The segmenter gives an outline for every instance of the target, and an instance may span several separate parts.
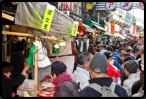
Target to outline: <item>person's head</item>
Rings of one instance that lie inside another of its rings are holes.
[[[139,63],[135,60],[130,60],[128,61],[123,64],[124,68],[124,69],[126,76],[130,76],[129,75],[137,72],[139,65]]]
[[[89,44],[88,51],[86,52],[89,52],[94,55],[95,53],[94,45],[93,44]]]
[[[133,52],[133,50],[131,49],[127,49],[127,52],[130,54],[134,53]]]
[[[105,52],[103,53],[106,57],[108,62],[113,65],[114,61],[113,58],[113,54],[109,52]]]
[[[85,66],[88,70],[90,68],[89,65],[90,62],[93,56],[91,53],[87,52],[84,52],[80,55],[79,55],[78,59],[78,63],[83,66]]]
[[[16,53],[19,52],[23,54],[23,56],[25,52],[26,42],[23,38],[22,41],[21,41],[16,44],[15,51]]]
[[[2,74],[6,76],[8,78],[9,78],[13,69],[12,65],[10,64],[12,63],[6,62],[2,62]]]
[[[135,55],[138,55],[136,56],[140,55],[140,51],[139,50],[141,46],[136,45],[134,48],[134,51]]]
[[[126,49],[124,47],[120,47],[119,49],[119,53],[121,57],[124,52],[125,54]]]
[[[127,50],[129,46],[127,42],[124,43],[124,48]]]
[[[67,67],[62,61],[54,61],[56,62],[52,63],[51,68],[51,75],[53,79],[54,79],[61,74],[66,71]]]
[[[144,46],[143,44],[139,50],[142,58],[142,60],[141,64],[143,69],[144,69]]]
[[[131,43],[131,48],[134,49],[135,43]]]
[[[93,78],[94,78],[100,75],[106,75],[108,68],[108,64],[107,59],[105,55],[98,52],[96,53],[95,54],[92,59],[90,63],[90,69],[89,69]]]
[[[123,64],[124,63],[127,61],[132,60],[134,59],[130,56],[127,56],[129,57],[125,57],[123,60]]]
[[[105,49],[111,53],[113,53],[113,48],[109,46]]]
[[[128,52],[124,52],[121,56],[122,63],[125,57],[126,59],[126,57],[131,56]]]

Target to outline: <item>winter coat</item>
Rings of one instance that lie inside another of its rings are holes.
[[[121,67],[119,63],[115,60],[114,59],[114,64],[112,64],[118,68],[118,70],[122,71],[121,70]]]
[[[113,53],[113,59],[117,61],[121,66],[123,62],[122,61],[120,57],[120,54],[116,53]]]
[[[80,97],[101,97],[102,96],[101,93],[98,92],[90,87],[86,86],[88,87],[83,88],[80,93]],[[101,86],[105,86],[109,87],[113,81],[112,78],[108,77],[96,77],[98,78],[94,78],[90,80],[89,81],[90,84],[95,83],[99,84]],[[116,83],[115,90],[114,92],[120,97],[128,97],[128,95],[126,91],[121,85],[117,84]]]
[[[76,86],[76,88],[78,87],[76,82],[74,81],[73,80],[71,81],[72,84],[69,83],[62,82],[56,90],[53,96],[53,97],[78,97],[78,92],[77,89],[76,90],[74,86]],[[72,84],[74,84],[72,85]],[[73,85],[75,85],[73,86]]]
[[[135,82],[139,80],[140,80],[140,71],[135,72],[137,73],[133,73],[128,76],[128,80],[127,78],[123,83],[123,86],[126,90],[128,94],[128,96],[131,96],[132,92],[132,87]]]
[[[2,97],[12,97],[12,87],[21,85],[25,79],[25,76],[21,75],[18,76],[18,77],[10,79],[11,78],[8,78],[4,75],[2,75],[2,87],[1,85],[2,89],[1,88],[2,92]]]
[[[25,60],[25,56],[24,58],[23,54],[19,53],[18,54],[12,55],[10,61],[11,65],[12,63],[13,69],[13,70],[11,74],[11,78],[13,78],[18,77],[21,73],[24,67]]]
[[[80,88],[82,89],[88,85],[89,85],[88,79],[89,81],[90,78],[89,71],[86,70],[80,67],[77,67],[75,72],[71,75],[74,81],[79,82],[80,82]]]

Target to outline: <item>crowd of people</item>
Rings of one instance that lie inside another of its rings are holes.
[[[59,61],[55,61],[51,66],[51,76],[53,79],[53,83],[55,86],[54,88],[55,92],[53,96],[54,97],[142,97],[144,94],[144,44],[140,43],[136,40],[122,40],[114,41],[110,42],[108,39],[105,43],[99,40],[93,40],[95,41],[90,41],[89,45],[88,50],[87,52],[83,52],[78,55],[74,58],[76,59],[74,66],[72,75],[70,75],[67,71],[67,67],[63,62]],[[16,93],[16,88],[24,81],[26,73],[25,73],[28,67],[28,65],[24,66],[24,64],[21,64],[24,68],[20,69],[22,70],[16,75],[12,71],[16,69],[14,69],[18,64],[15,64],[14,60],[10,63],[6,62],[2,62],[2,96],[7,97],[14,97]],[[24,54],[24,52],[23,52],[18,56],[22,58],[22,54]],[[77,50],[74,46],[73,50]],[[24,61],[25,60],[20,60],[23,61],[22,63],[24,63]],[[11,74],[11,78],[10,77]]]

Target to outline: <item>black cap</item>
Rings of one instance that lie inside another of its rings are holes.
[[[67,67],[63,62],[59,61],[55,61],[51,66],[51,72],[55,73],[57,76],[61,74],[65,71],[66,71]]]
[[[113,54],[109,52],[105,52],[103,53],[107,58],[108,59],[113,56]]]
[[[132,49],[127,49],[127,52],[132,51],[134,50]]]

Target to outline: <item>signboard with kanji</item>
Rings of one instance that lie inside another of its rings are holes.
[[[115,32],[115,22],[111,22],[111,34],[114,34]]]
[[[142,2],[138,2],[140,3],[137,3],[137,7],[143,10],[144,10],[144,4]]]
[[[132,6],[132,2],[121,2],[121,8],[127,11],[131,9],[133,5]]]
[[[77,35],[77,32],[79,23],[78,22],[74,22],[73,28],[72,31],[72,35],[75,36]]]
[[[72,2],[57,2],[57,9],[62,10],[72,10]]]
[[[51,24],[54,13],[55,8],[53,8],[49,6],[47,6],[46,10],[43,21],[42,28],[44,30],[49,31],[50,29]]]
[[[114,10],[116,7],[116,3],[114,2],[107,2],[106,4],[106,8],[109,10]]]

